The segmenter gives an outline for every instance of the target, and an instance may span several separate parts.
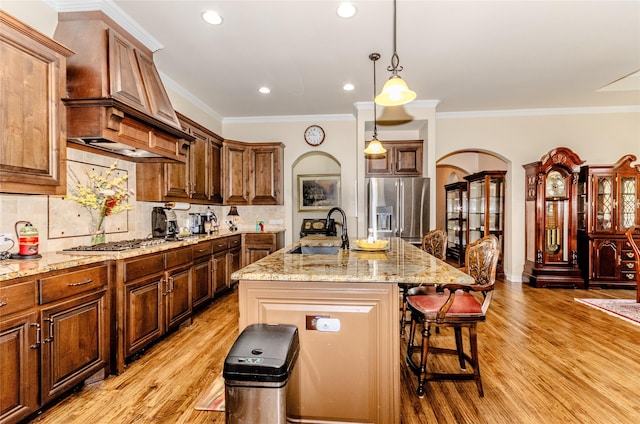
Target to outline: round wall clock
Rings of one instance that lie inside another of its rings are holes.
[[[305,130],[304,134],[304,138],[307,143],[312,146],[316,146],[321,145],[325,138],[325,133],[322,127],[315,125],[311,125]]]

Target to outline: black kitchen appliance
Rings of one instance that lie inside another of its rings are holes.
[[[162,207],[154,207],[152,210],[152,236],[155,238],[164,238],[168,240],[173,240],[177,238],[178,233],[177,218],[174,210]]]
[[[327,220],[315,218],[316,219],[303,219],[303,221],[300,232],[300,237],[302,238],[309,235],[317,235],[336,236],[336,228],[335,221],[332,219],[329,220],[329,224],[327,227]]]

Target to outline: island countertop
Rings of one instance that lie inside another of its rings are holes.
[[[473,279],[469,275],[425,252],[400,238],[391,238],[388,251],[375,252],[355,250],[355,243],[351,243],[352,248],[341,250],[336,254],[293,254],[289,252],[301,244],[312,245],[331,245],[331,241],[326,237],[325,241],[304,239],[298,243],[287,246],[264,258],[233,273],[231,278],[235,280],[292,281],[350,282],[423,284],[427,285],[453,283],[464,284],[473,284]]]

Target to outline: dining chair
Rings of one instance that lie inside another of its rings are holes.
[[[634,255],[634,265],[636,284],[636,303],[640,303],[640,249],[635,238],[633,237],[636,233],[640,236],[640,226],[633,226],[626,229],[625,235],[631,248],[632,248]]]
[[[437,292],[407,296],[407,305],[411,313],[411,324],[406,357],[407,365],[418,378],[417,393],[419,397],[424,397],[424,386],[427,381],[450,380],[475,380],[480,397],[484,396],[479,368],[476,324],[486,320],[486,314],[492,298],[499,252],[497,237],[490,235],[468,244],[465,254],[465,272],[474,278],[474,283],[467,286],[459,284],[443,284]],[[461,372],[457,373],[440,373],[428,369],[428,358],[430,354],[452,354],[457,356]],[[456,349],[430,345],[432,329],[441,326],[454,328]],[[468,328],[470,353],[464,352],[462,329]],[[421,345],[416,345],[415,339],[417,324],[423,324]],[[472,373],[466,370],[467,361],[471,365]],[[413,360],[418,355],[418,361]]]
[[[441,260],[445,260],[446,256],[447,240],[448,240],[446,230],[439,228],[430,231],[423,235],[421,245],[422,250]],[[405,335],[406,319],[406,310],[407,312],[406,299],[410,292],[412,295],[421,294],[425,294],[435,290],[433,286],[417,286],[400,284],[400,288],[402,289],[402,301],[401,312],[400,331],[401,335]]]

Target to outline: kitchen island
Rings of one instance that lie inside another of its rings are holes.
[[[399,283],[420,284],[473,283],[470,276],[398,238],[391,238],[387,251],[375,252],[353,250],[340,250],[334,254],[307,254],[291,253],[298,245],[289,246],[234,273],[231,278],[239,280],[240,331],[251,323],[277,323],[298,325],[301,351],[296,366],[297,378],[290,383],[293,395],[288,406],[290,419],[305,423],[400,423],[400,380]],[[340,243],[340,238],[313,238],[300,241],[304,245],[323,245]],[[317,318],[329,318],[328,327],[319,329]]]

